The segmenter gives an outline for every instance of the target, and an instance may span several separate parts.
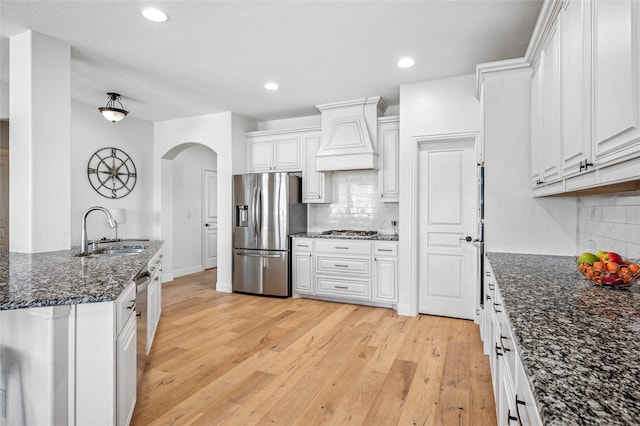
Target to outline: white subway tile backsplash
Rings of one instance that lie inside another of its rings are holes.
[[[397,203],[380,203],[378,197],[378,173],[374,171],[346,171],[333,173],[332,182],[333,199],[331,204],[308,204],[308,231],[313,232],[318,232],[335,229],[376,230],[382,233],[392,233],[391,220],[398,220],[399,211]]]
[[[640,192],[628,192],[615,194],[579,197],[578,202],[578,210],[577,243],[579,251],[595,251],[604,250],[615,251],[631,259],[640,259]]]

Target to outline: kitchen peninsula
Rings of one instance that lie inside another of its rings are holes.
[[[116,250],[125,246],[138,248],[141,252],[134,254],[77,256],[79,249],[29,254],[9,253],[0,255],[0,355],[3,361],[0,379],[0,395],[6,408],[4,419],[10,424],[124,424],[129,420],[135,401],[136,361],[136,275],[156,258],[162,246],[162,241],[129,241],[110,245]]]

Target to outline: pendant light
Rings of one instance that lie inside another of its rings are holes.
[[[119,121],[123,119],[128,113],[124,108],[120,100],[121,95],[117,93],[108,92],[107,95],[109,99],[105,107],[98,107],[104,118],[114,123]],[[119,104],[120,108],[117,108],[114,106],[116,102]]]

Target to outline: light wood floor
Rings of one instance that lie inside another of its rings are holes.
[[[487,356],[482,355],[478,327],[471,321],[428,316],[400,317],[393,310],[299,299],[281,299],[215,292],[215,269],[180,278],[163,286],[163,312],[138,397],[132,425],[262,425],[496,425],[495,408]]]

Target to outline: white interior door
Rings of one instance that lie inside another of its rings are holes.
[[[217,267],[217,241],[218,237],[217,214],[217,171],[204,170],[203,187],[204,192],[203,201],[204,212],[203,213],[204,226],[203,245],[203,267],[206,269]]]
[[[474,319],[475,304],[478,281],[476,266],[478,253],[475,244],[464,239],[468,236],[475,240],[477,231],[477,167],[475,155],[474,140],[437,142],[422,143],[419,158],[419,227],[420,231],[419,248],[419,313],[469,319]]]

